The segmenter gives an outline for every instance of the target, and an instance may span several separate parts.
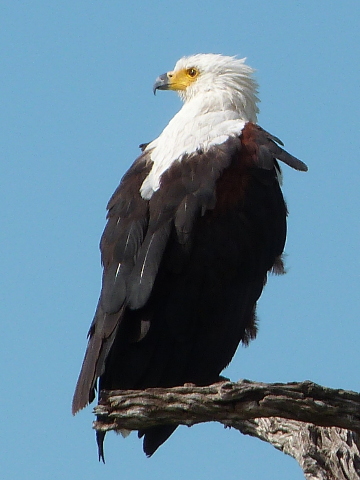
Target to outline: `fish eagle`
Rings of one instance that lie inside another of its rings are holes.
[[[215,54],[200,54],[179,59],[174,70],[157,77],[153,90],[176,90],[183,101],[183,106],[154,141],[141,145],[142,152],[124,176],[108,204],[107,223],[100,242],[103,270],[102,287],[95,315],[88,334],[88,345],[74,395],[72,408],[74,414],[94,399],[98,380],[98,390],[131,389],[145,389],[151,387],[170,387],[191,383],[202,386],[217,382],[222,371],[230,362],[240,342],[246,344],[256,336],[257,329],[255,309],[269,272],[284,273],[282,255],[285,243],[287,210],[281,190],[279,160],[296,170],[307,171],[306,165],[283,149],[281,141],[257,125],[257,84],[253,77],[253,71],[243,59]],[[145,453],[150,457],[177,427],[165,425],[139,431]],[[104,434],[98,433],[99,456],[103,458]]]

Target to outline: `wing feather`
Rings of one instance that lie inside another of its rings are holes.
[[[169,237],[171,225],[169,220],[154,232],[148,232],[139,252],[138,258],[129,278],[127,289],[128,290],[127,305],[132,309],[139,309],[143,307],[147,301],[151,293],[160,264]]]
[[[292,155],[282,148],[283,144],[278,138],[272,135],[260,127],[252,124],[253,126],[255,140],[258,146],[258,165],[260,168],[271,169],[274,165],[274,158],[278,159],[292,168],[301,171],[307,171],[308,169],[305,163]]]

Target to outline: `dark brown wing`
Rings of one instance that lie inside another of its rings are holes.
[[[211,156],[200,165],[192,160],[188,162],[185,169],[175,167],[164,173],[162,188],[153,195],[150,201],[144,200],[140,194],[140,188],[151,168],[148,151],[138,158],[126,174],[108,204],[108,221],[101,239],[100,245],[102,257],[103,270],[102,288],[95,316],[89,331],[89,341],[84,360],[75,391],[72,410],[74,414],[94,399],[94,391],[97,378],[104,373],[105,361],[116,336],[119,325],[123,319],[125,306],[128,318],[131,311],[142,311],[149,298],[175,221],[179,237],[183,245],[196,216],[200,211],[204,212],[214,204],[215,182],[230,157],[219,150],[217,157],[211,160]],[[139,335],[144,335],[144,325],[149,319],[143,320],[141,314],[138,321],[134,322],[134,330],[138,325]],[[110,372],[118,367],[108,367]]]

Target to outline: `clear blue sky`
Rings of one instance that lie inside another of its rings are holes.
[[[86,335],[97,300],[101,274],[98,243],[105,221],[105,205],[121,177],[138,153],[138,144],[154,139],[181,104],[173,92],[151,93],[155,77],[172,68],[180,56],[207,51],[248,57],[248,63],[256,69],[262,103],[259,124],[284,141],[288,150],[308,164],[309,173],[299,173],[284,167],[284,192],[290,212],[287,251],[287,276],[270,278],[259,305],[260,329],[258,337],[247,349],[240,348],[226,374],[234,380],[245,378],[266,382],[310,380],[333,387],[360,390],[359,317],[359,218],[360,4],[358,0],[328,1],[321,0],[195,1],[85,1],[3,0],[0,7],[1,89],[0,123],[2,280],[0,310],[2,319],[1,350],[1,413],[0,463],[2,478],[31,480],[96,479],[102,478],[165,479],[302,479],[302,474],[295,461],[263,443],[215,424],[182,428],[149,460],[145,458],[135,434],[125,440],[111,433],[106,440],[107,465],[98,464],[94,440],[91,406],[74,418],[70,415],[70,402],[86,344]]]

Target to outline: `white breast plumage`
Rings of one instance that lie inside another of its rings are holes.
[[[146,150],[150,152],[150,157],[153,164],[151,171],[142,184],[140,191],[144,199],[150,199],[153,193],[159,189],[161,176],[171,165],[175,161],[181,161],[184,155],[193,153],[199,150],[206,151],[213,145],[224,143],[230,136],[235,136],[240,134],[247,120],[240,118],[239,114],[231,104],[226,105],[224,101],[217,104],[207,105],[202,98],[185,104],[164,129],[160,136],[148,145]]]

